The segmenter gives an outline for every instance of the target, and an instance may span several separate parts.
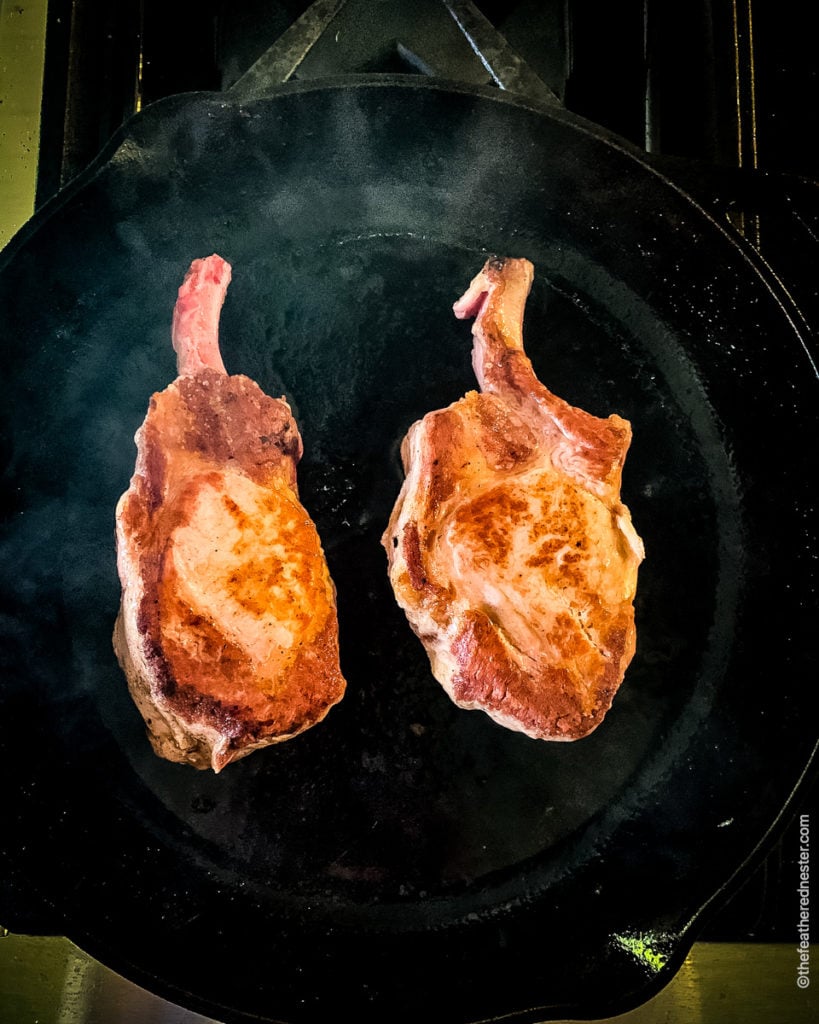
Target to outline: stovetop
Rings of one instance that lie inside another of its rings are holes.
[[[608,6],[584,0],[524,0],[475,4],[461,0],[376,1],[370,0],[302,0],[221,2],[217,0],[126,0],[113,6],[104,0],[53,0],[49,5],[37,199],[38,206],[89,164],[120,124],[138,108],[175,93],[257,87],[261,82],[367,72],[428,74],[479,84],[496,84],[539,101],[549,98],[639,147],[675,182],[759,249],[788,288],[810,326],[819,322],[819,283],[807,270],[819,239],[819,164],[809,131],[819,93],[809,34],[801,31],[796,5],[706,0],[680,6],[656,0],[624,0]],[[276,44],[275,59],[255,65]]]
[[[294,37],[278,53],[277,75],[301,78],[358,72],[432,74],[527,91],[537,101],[558,103],[641,147],[679,185],[758,249],[793,296],[815,341],[819,312],[819,282],[814,271],[819,233],[819,162],[811,138],[818,89],[812,36],[802,29],[795,3],[708,2],[674,5],[657,0],[629,0],[605,6],[582,0],[484,2],[475,21],[472,4],[429,2],[378,5],[384,17],[376,32],[365,0],[314,4],[318,17],[336,12],[326,31]],[[47,5],[46,52],[36,204],[41,205],[91,162],[123,121],[148,103],[179,92],[236,88],[254,65],[307,12],[307,2],[191,0],[53,0]],[[794,893],[799,852],[799,830],[791,823],[760,867],[705,926],[702,941],[794,944]]]

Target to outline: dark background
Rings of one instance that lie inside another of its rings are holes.
[[[666,155],[703,160],[730,168],[740,165],[819,179],[819,161],[811,137],[818,94],[814,41],[804,24],[803,7],[790,0],[732,4],[726,0],[693,0],[681,5],[655,0],[623,0],[603,6],[586,0],[532,0],[482,2],[479,9],[571,110],[614,131],[638,145]],[[133,111],[138,91],[143,105],[177,92],[228,88],[309,5],[302,0],[233,0],[123,0],[115,6],[102,0],[53,0],[49,5],[46,105],[43,132],[41,199],[84,167],[119,124]],[[418,70],[394,55],[376,52],[350,70]],[[439,3],[402,3],[402,9],[417,7],[419,22]]]

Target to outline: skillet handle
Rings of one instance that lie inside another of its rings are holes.
[[[387,24],[387,31],[381,31],[379,38],[394,37],[396,52],[410,68],[430,76],[440,75],[439,66],[448,78],[462,79],[469,84],[494,84],[535,104],[553,109],[562,105],[558,97],[517,53],[471,0],[430,0],[417,4],[413,18],[407,19],[398,0],[379,8],[379,18]],[[278,86],[305,73],[308,78],[327,74],[327,51],[319,61],[320,71],[311,70],[309,57],[323,36],[333,33],[331,64],[334,72],[355,74],[361,71],[361,11],[349,0],[316,0],[243,75],[225,91],[240,102],[263,98]],[[377,40],[371,58],[384,58]],[[430,33],[430,25],[436,25],[442,31]],[[372,71],[372,59],[367,61],[367,71]],[[442,63],[440,49],[447,59]],[[458,31],[452,32],[453,21]]]

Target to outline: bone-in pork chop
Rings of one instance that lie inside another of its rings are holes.
[[[401,446],[405,480],[383,538],[394,594],[429,656],[433,673],[457,706],[484,711],[501,725],[540,739],[573,740],[589,734],[605,717],[635,650],[634,596],[643,546],[620,495],[622,469],[631,438],[630,423],[615,414],[603,420],[570,405],[540,383],[523,348],[523,317],[534,269],[526,259],[489,259],[453,309],[458,318],[473,317],[473,366],[480,387],[444,409],[431,412],[411,426]]]
[[[164,390],[152,396],[147,416],[136,435],[137,459],[134,475],[116,510],[117,563],[122,587],[121,606],[114,633],[114,646],[156,752],[169,760],[217,770],[257,749],[287,739],[318,723],[342,697],[346,686],[340,670],[335,592],[317,530],[298,498],[296,469],[304,447],[287,401],[270,397],[249,377],[226,374],[219,348],[218,325],[232,268],[216,255],[192,263],[180,289],[173,316],[172,341],[177,354],[178,377]]]

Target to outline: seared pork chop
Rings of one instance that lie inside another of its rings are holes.
[[[574,740],[589,734],[605,717],[635,650],[634,596],[643,546],[620,495],[622,467],[631,438],[630,423],[615,414],[603,420],[570,405],[540,383],[523,348],[523,317],[534,269],[526,259],[489,259],[453,309],[458,318],[473,317],[473,366],[480,387],[444,409],[431,412],[411,426],[401,446],[405,480],[383,538],[394,594],[429,656],[433,673],[457,706],[484,711],[501,725],[539,739]]]
[[[114,633],[114,647],[156,753],[170,760],[220,772],[226,765],[262,747],[288,739],[319,722],[342,697],[346,686],[340,669],[335,591],[316,528],[298,498],[296,468],[304,447],[287,401],[269,397],[249,377],[226,374],[219,349],[218,324],[232,269],[218,255],[193,262],[180,288],[173,315],[172,342],[177,354],[178,376],[165,390],[152,396],[146,418],[136,434],[136,470],[116,509],[117,562],[122,588],[121,606]]]

